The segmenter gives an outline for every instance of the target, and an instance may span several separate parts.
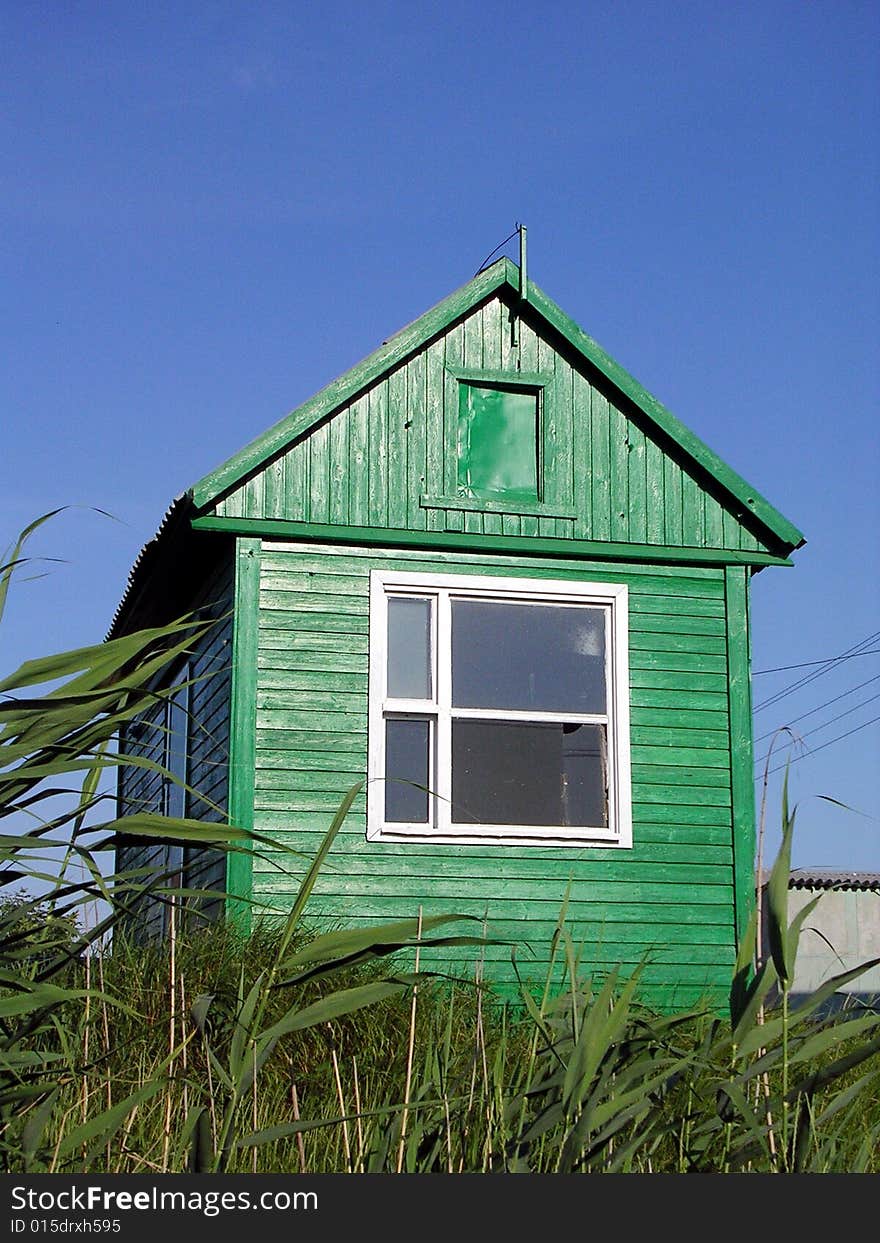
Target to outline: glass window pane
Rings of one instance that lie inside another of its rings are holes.
[[[605,609],[469,600],[454,600],[452,606],[452,682],[453,706],[461,707],[601,714],[606,711],[605,674]]]
[[[538,399],[534,392],[513,391],[462,383],[460,387],[459,416],[457,438],[457,479],[459,495],[485,499],[538,502]]]
[[[607,828],[607,754],[605,726],[553,723],[508,722],[477,720],[453,720],[452,731],[452,823]]]
[[[425,823],[428,819],[428,800],[430,724],[427,720],[409,719],[391,719],[386,721],[386,754],[385,821],[397,823]]]
[[[428,699],[432,697],[431,678],[431,599],[423,598],[390,597],[388,601],[388,659],[387,696],[394,698]]]

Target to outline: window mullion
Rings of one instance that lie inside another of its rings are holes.
[[[382,712],[386,715],[405,715],[432,716],[436,710],[434,701],[426,699],[398,699],[390,698],[383,701],[382,706]]]
[[[547,712],[535,710],[513,710],[502,708],[452,708],[451,713],[454,719],[480,719],[502,721],[519,721],[536,723],[563,724],[580,724],[609,725],[609,713],[582,714],[561,712]]]

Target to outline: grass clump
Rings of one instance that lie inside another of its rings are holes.
[[[418,970],[423,947],[482,945],[455,912],[367,928],[309,932],[303,920],[315,880],[359,788],[345,797],[285,919],[244,939],[233,928],[188,928],[174,879],[151,871],[107,876],[99,862],[124,834],[225,850],[261,849],[260,837],[231,828],[145,814],[107,815],[100,776],[122,762],[165,770],[152,761],[114,751],[116,732],[162,695],[162,676],[210,624],[189,620],[26,664],[0,684],[0,815],[33,826],[0,839],[0,887],[39,881],[48,892],[0,902],[0,1168],[12,1172],[727,1172],[878,1171],[880,1015],[870,1012],[826,1015],[826,1003],[859,972],[844,972],[794,1008],[790,997],[799,933],[809,907],[787,923],[786,894],[794,816],[783,806],[783,846],[767,888],[771,956],[757,954],[755,919],[739,950],[725,1021],[707,1008],[671,1016],[650,1012],[638,1000],[639,972],[584,978],[571,936],[561,920],[551,946],[548,984],[538,997],[524,986],[514,1002],[502,1002],[480,983],[444,980]],[[124,917],[146,898],[168,904],[170,936],[160,947],[128,942]],[[8,587],[26,532],[0,570],[0,617]],[[82,913],[97,901],[110,913],[89,924]],[[568,987],[550,985],[558,961]]]
[[[581,983],[576,991],[503,1002],[473,983],[426,978],[356,1009],[280,1035],[254,1075],[250,1059],[259,1047],[247,1026],[255,982],[267,980],[278,957],[282,930],[259,924],[247,940],[230,928],[181,932],[172,953],[170,945],[136,946],[117,940],[112,953],[91,959],[92,1003],[69,1002],[40,1050],[65,1068],[54,1094],[34,1098],[7,1140],[11,1168],[62,1172],[350,1172],[878,1172],[880,1093],[876,1014],[793,1012],[783,1048],[781,1003],[735,1044],[736,1027],[706,1010],[660,1016],[637,1003],[637,979]],[[377,963],[340,967],[331,977],[275,987],[265,999],[262,1027],[271,1032],[291,1013],[305,1014],[388,980]],[[304,933],[286,951],[308,956],[317,939]],[[70,968],[71,992],[85,984],[86,962]]]

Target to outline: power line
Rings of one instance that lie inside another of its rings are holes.
[[[801,735],[803,738],[808,737],[822,730],[831,724],[846,717],[859,710],[871,702],[873,702],[880,698],[880,691],[876,694],[871,696],[857,705],[831,718],[827,721]]]
[[[879,721],[880,721],[880,714],[870,720],[832,739],[818,747],[811,749],[770,770],[769,776],[779,771],[789,765],[798,762],[802,759],[815,754],[839,741],[846,738]]]
[[[813,715],[824,708],[845,698],[866,686],[880,679],[880,674],[877,674],[812,709],[786,723],[792,725]],[[777,727],[756,738],[754,742],[759,742],[771,736],[777,732]]]
[[[781,689],[769,698],[754,708],[756,712],[775,703],[819,677],[835,668],[842,660],[858,653],[880,637],[880,630],[862,640],[836,657],[832,658],[816,671]]]
[[[801,739],[806,738],[826,728],[831,724],[848,716],[880,698],[880,691],[851,708],[831,718],[827,721],[800,735]],[[761,764],[768,758],[769,752],[754,762],[757,764]]]
[[[753,671],[752,676],[760,676],[789,670],[833,663],[838,663],[861,656],[880,653],[880,648],[873,648],[865,651],[854,652],[850,655],[814,661],[810,661],[763,670]]]
[[[754,711],[758,712],[774,704],[838,666],[841,660],[859,652],[880,638],[880,631],[870,635],[828,662],[814,672],[781,689],[768,699],[755,706]]]

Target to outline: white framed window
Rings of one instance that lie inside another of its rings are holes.
[[[376,570],[371,573],[370,622],[368,838],[383,840],[429,839],[445,843],[592,844],[627,847],[632,845],[628,698],[628,591],[625,585]]]

